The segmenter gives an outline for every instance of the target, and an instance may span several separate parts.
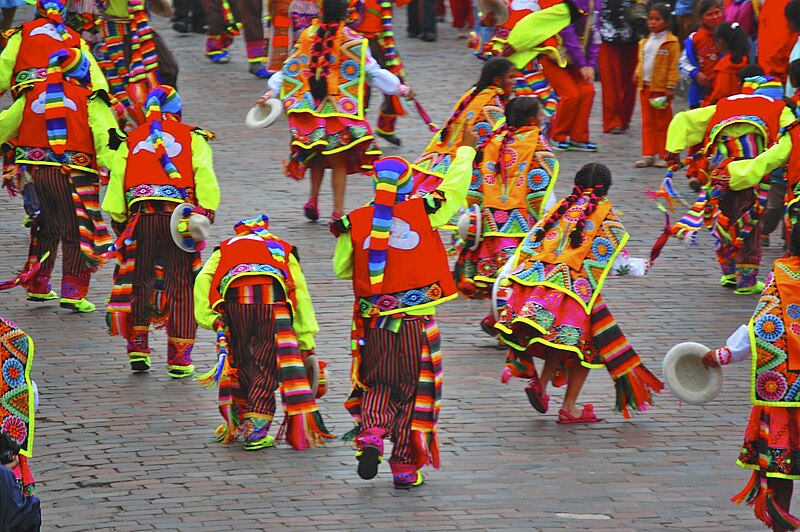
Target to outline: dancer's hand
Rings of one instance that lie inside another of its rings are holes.
[[[594,84],[595,78],[595,72],[593,68],[589,66],[584,67],[580,68],[580,72],[584,80],[588,84]]]
[[[707,76],[703,73],[702,72],[698,72],[695,78],[695,80],[698,84],[699,86],[704,87],[708,86],[709,80]]]
[[[702,358],[702,363],[705,368],[715,368],[721,366],[716,358],[716,352],[713,350],[709,350]]]
[[[667,164],[671,166],[680,164],[680,155],[679,153],[667,152],[666,155],[665,160]]]
[[[461,146],[468,146],[473,148],[477,148],[479,138],[477,134],[471,129],[465,127],[462,137],[462,141]]]
[[[670,101],[674,99],[674,88],[667,87],[664,93],[668,101]]]
[[[256,100],[255,105],[263,107],[266,106],[266,102],[273,97],[272,91],[268,91],[261,96],[261,97]]]

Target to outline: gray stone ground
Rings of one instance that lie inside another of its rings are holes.
[[[760,529],[751,511],[728,502],[749,478],[735,463],[749,409],[746,365],[726,367],[726,384],[718,399],[703,407],[681,406],[665,391],[654,408],[628,422],[613,411],[613,386],[605,371],[593,372],[582,395],[607,419],[596,425],[564,427],[555,424],[561,391],[554,391],[552,412],[543,416],[533,411],[522,392],[523,382],[499,383],[504,355],[477,327],[488,305],[458,299],[439,311],[446,371],[441,419],[442,469],[427,471],[426,486],[411,492],[395,492],[386,466],[372,482],[357,478],[352,448],[340,441],[304,453],[282,448],[245,453],[239,445],[223,446],[208,440],[219,419],[213,393],[188,380],[171,381],[163,368],[167,340],[162,332],[153,334],[154,369],[144,376],[129,372],[122,339],[107,337],[102,313],[73,315],[52,304],[29,304],[20,289],[0,294],[0,313],[21,325],[37,342],[33,375],[42,391],[33,464],[42,501],[45,528],[62,530],[229,529],[450,529],[731,530]],[[241,42],[231,65],[212,65],[202,55],[203,39],[198,35],[177,36],[162,19],[155,22],[180,61],[185,121],[216,131],[215,160],[223,197],[211,242],[227,236],[234,221],[263,212],[270,214],[273,230],[299,246],[322,331],[317,338],[319,354],[330,362],[330,390],[320,404],[333,431],[344,434],[352,425],[342,405],[349,388],[348,336],[351,291],[348,283],[334,279],[330,265],[334,242],[325,224],[307,224],[301,212],[309,184],[292,182],[281,175],[281,161],[286,157],[288,133],[283,118],[269,129],[253,132],[243,128],[243,116],[265,85],[247,73]],[[610,279],[604,292],[608,304],[649,367],[661,375],[661,358],[673,344],[690,339],[717,347],[751,312],[757,299],[720,288],[708,234],[695,249],[671,243],[646,279]],[[664,224],[644,192],[659,185],[660,171],[633,169],[640,145],[638,117],[626,136],[600,134],[599,84],[591,131],[601,150],[596,154],[563,154],[558,194],[568,191],[576,169],[586,162],[601,161],[613,169],[615,181],[611,196],[632,236],[629,248],[634,255],[646,255]],[[440,41],[434,44],[407,39],[401,21],[397,38],[412,84],[436,121],[443,122],[458,96],[476,80],[480,66],[448,26],[440,24]],[[0,270],[7,279],[23,262],[28,240],[19,225],[23,214],[20,201],[4,199],[0,227]],[[416,157],[431,136],[417,116],[400,121],[403,149],[387,148],[385,153]],[[350,177],[347,206],[353,209],[370,197],[370,181],[360,176]],[[110,291],[112,267],[107,266],[94,277],[90,298],[101,306]],[[214,362],[212,335],[201,330],[194,356],[200,370]],[[332,210],[327,185],[321,204],[324,217]],[[763,262],[768,266],[780,253],[773,243]]]

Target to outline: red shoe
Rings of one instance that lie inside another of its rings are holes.
[[[306,203],[303,208],[305,217],[311,221],[316,221],[319,217],[318,202],[316,198],[310,198]]]
[[[592,404],[585,404],[581,415],[577,417],[568,411],[563,409],[559,409],[559,417],[557,421],[558,424],[568,424],[591,423],[599,422],[603,420],[597,417],[594,412]]]
[[[525,391],[532,406],[540,413],[545,414],[549,409],[549,404],[550,396],[544,393],[542,384],[538,376],[537,376],[530,380],[528,386],[526,386]]]

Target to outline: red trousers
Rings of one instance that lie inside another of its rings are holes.
[[[560,142],[565,141],[567,137],[576,142],[589,142],[589,121],[594,95],[594,85],[585,82],[578,68],[570,66],[561,68],[549,58],[543,56],[540,62],[543,68],[544,73],[559,98],[558,109],[554,118],[551,123],[551,138],[555,141]]]
[[[474,27],[473,13],[470,0],[449,0],[449,3],[453,18],[452,27],[462,29],[468,29]]]
[[[667,130],[673,115],[671,105],[671,101],[665,109],[657,109],[652,106],[648,100],[652,97],[656,97],[663,96],[663,93],[651,93],[649,87],[644,87],[640,93],[640,101],[642,113],[642,155],[658,155],[663,159],[667,153],[665,149]]]
[[[607,132],[616,127],[627,130],[629,126],[635,105],[637,89],[633,79],[638,60],[638,45],[634,43],[624,44],[602,43],[599,50],[598,67],[601,74],[603,122],[603,131]]]

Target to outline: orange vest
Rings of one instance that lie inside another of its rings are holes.
[[[284,64],[283,79],[280,96],[287,113],[306,112],[323,118],[333,116],[362,120],[364,116],[366,73],[365,69],[367,42],[363,37],[346,26],[341,26],[334,38],[330,55],[335,58],[330,67],[327,82],[327,95],[319,102],[312,96],[309,80],[307,76],[314,36],[319,29],[319,20],[315,24],[304,31],[295,45],[294,49]]]
[[[28,81],[44,79],[50,56],[54,52],[64,48],[80,47],[81,41],[79,34],[72,29],[67,27],[70,38],[63,42],[51,35],[55,32],[54,26],[45,18],[39,18],[21,25],[21,43],[12,74],[12,86]],[[25,70],[28,74],[20,75]],[[25,79],[16,79],[20,76]]]
[[[477,190],[481,193],[482,220],[483,224],[482,232],[483,236],[504,236],[525,237],[542,214],[543,205],[547,195],[552,189],[556,181],[557,164],[554,155],[547,150],[540,140],[540,128],[536,126],[525,126],[515,132],[502,157],[500,151],[503,140],[508,136],[507,132],[493,137],[482,149],[483,158],[473,177],[481,179],[478,187],[474,181],[470,188]],[[505,181],[499,171],[500,167],[505,169]],[[478,203],[468,196],[468,203]]]
[[[60,166],[65,165],[83,171],[97,173],[95,162],[95,148],[88,115],[88,100],[93,91],[72,83],[65,79],[62,85],[64,90],[67,133],[64,162],[59,161],[50,147],[47,135],[45,111],[46,83],[35,83],[24,93],[25,105],[16,142],[17,146],[15,158],[18,164],[27,164]]]
[[[709,80],[713,80],[715,73],[714,69],[719,59],[720,53],[716,45],[716,41],[712,32],[702,25],[697,31],[692,34],[692,41],[694,48],[698,66],[701,72],[709,78]]]
[[[432,228],[426,212],[424,199],[416,198],[394,205],[391,233],[382,287],[376,305],[380,315],[390,315],[437,305],[456,296],[456,289],[449,266],[447,256],[437,231]],[[352,226],[350,232],[354,255],[353,286],[363,314],[368,316],[373,308],[373,293],[369,273],[369,246],[366,241],[371,232],[374,207],[366,206],[352,212],[349,216]]]
[[[787,206],[797,200],[800,195],[800,163],[800,127],[792,127],[786,134],[791,135],[792,147],[787,164],[787,170],[786,174],[787,182],[787,198],[786,200]]]
[[[148,124],[142,124],[129,134],[127,144],[129,152],[124,182],[124,189],[128,206],[143,200],[161,200],[179,203],[187,202],[196,204],[194,193],[195,184],[193,170],[191,145],[193,137],[192,133],[196,128],[174,120],[163,120],[162,127],[165,145],[172,161],[181,175],[180,179],[171,179],[163,168],[148,139],[150,133]],[[172,145],[179,145],[179,152],[169,152]]]
[[[295,293],[295,288],[289,268],[289,256],[292,250],[292,245],[274,236],[273,241],[283,249],[284,255],[282,259],[273,255],[264,239],[255,235],[240,235],[224,241],[219,245],[220,257],[219,263],[213,278],[209,295],[209,303],[212,309],[223,303],[226,291],[230,287],[234,280],[247,276],[267,276],[276,280],[280,283],[293,309],[296,308]]]
[[[363,10],[363,14],[359,20],[349,26],[371,40],[378,34],[384,32],[382,17],[381,0],[356,0],[354,10],[359,12]],[[412,0],[395,0],[391,3],[398,7],[408,4]]]
[[[729,124],[746,120],[751,123],[746,117],[757,117],[765,122],[765,130],[767,143],[765,149],[776,141],[780,130],[780,118],[785,105],[782,100],[776,100],[766,96],[753,94],[751,95],[739,94],[717,101],[715,112],[710,122],[710,126],[706,133],[704,144],[707,150],[710,144],[716,141],[716,133]]]

